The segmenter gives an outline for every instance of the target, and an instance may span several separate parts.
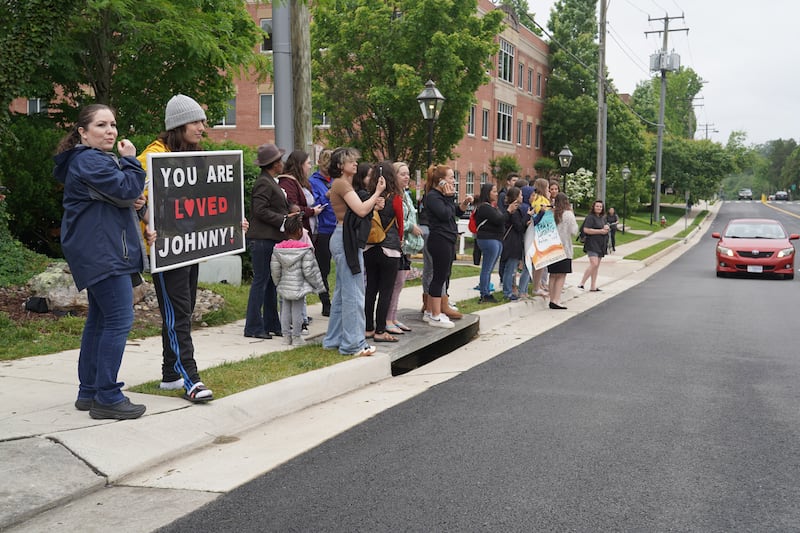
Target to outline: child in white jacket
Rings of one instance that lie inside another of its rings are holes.
[[[280,317],[284,345],[303,346],[305,343],[301,335],[302,327],[305,318],[304,308],[305,296],[310,293],[319,293],[325,290],[320,271],[315,258],[313,247],[303,238],[302,212],[288,214],[284,224],[284,231],[288,238],[275,245],[270,265],[272,277],[281,300]]]

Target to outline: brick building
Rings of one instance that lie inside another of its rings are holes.
[[[473,195],[491,176],[490,159],[505,155],[513,155],[521,165],[521,176],[534,176],[534,163],[542,156],[542,115],[549,71],[548,64],[548,46],[544,41],[518,22],[513,15],[507,14],[505,26],[498,38],[500,49],[490,72],[490,81],[477,90],[476,102],[470,110],[465,136],[455,149],[457,158],[449,163],[456,172],[459,190]],[[237,95],[230,103],[228,115],[218,124],[212,125],[207,131],[210,138],[216,140],[229,140],[242,144],[254,146],[275,140],[274,115],[274,89],[270,79],[263,83],[240,79],[237,83]],[[271,4],[248,2],[248,10],[256,23],[271,35],[272,15]],[[46,110],[46,102],[21,99],[14,100],[11,107],[12,112],[33,114]],[[489,0],[479,0],[479,11],[484,13],[498,8]],[[271,40],[267,38],[260,45],[261,53],[271,53]]]

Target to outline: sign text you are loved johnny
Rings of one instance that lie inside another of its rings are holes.
[[[156,272],[175,268],[220,256],[239,253],[246,249],[241,224],[244,217],[244,195],[242,151],[210,151],[206,152],[173,152],[148,154],[148,193],[151,228],[157,232],[157,240],[150,250],[151,271]]]

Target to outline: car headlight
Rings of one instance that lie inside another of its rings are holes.
[[[791,247],[780,250],[777,255],[778,259],[779,258],[787,257],[792,256],[795,250],[793,247]]]
[[[726,247],[719,245],[718,244],[717,249],[718,254],[730,257],[734,257],[734,251]]]

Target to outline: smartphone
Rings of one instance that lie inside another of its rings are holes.
[[[446,180],[440,180],[438,187],[443,187],[447,184]]]

